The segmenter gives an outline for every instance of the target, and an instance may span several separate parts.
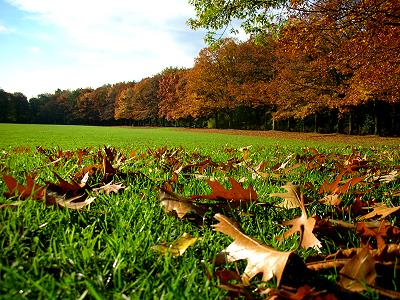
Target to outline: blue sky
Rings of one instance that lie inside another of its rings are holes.
[[[108,83],[112,84],[123,81],[137,81],[147,76],[154,75],[169,66],[190,67],[201,48],[205,47],[203,40],[204,32],[191,30],[185,23],[188,18],[194,16],[194,9],[184,0],[23,0],[0,0],[0,88],[8,92],[22,92],[29,98],[42,93],[52,93],[57,89],[72,89],[90,87],[95,88]]]

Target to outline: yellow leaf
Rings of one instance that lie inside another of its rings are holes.
[[[177,256],[181,256],[186,251],[188,247],[194,244],[197,240],[202,239],[199,237],[194,237],[187,233],[184,233],[179,239],[172,243],[172,244],[168,245],[165,243],[159,244],[161,245],[156,245],[152,246],[152,250],[159,252],[160,252],[165,255],[166,253],[170,252],[172,256],[177,257]]]

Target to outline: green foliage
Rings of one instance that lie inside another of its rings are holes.
[[[282,9],[286,7],[289,1],[283,0],[262,1],[246,0],[235,1],[223,0],[219,1],[205,0],[189,0],[189,2],[195,9],[196,13],[196,17],[188,20],[188,25],[194,29],[204,28],[208,30],[205,37],[206,43],[213,44],[218,40],[229,30],[232,34],[238,30],[232,26],[232,23],[237,20],[241,23],[240,25],[243,30],[254,37],[261,42],[264,40],[263,37],[266,33],[276,30],[277,23],[282,22],[281,17],[283,16]]]

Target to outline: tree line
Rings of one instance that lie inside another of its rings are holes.
[[[100,87],[96,89],[58,90],[51,94],[43,94],[29,100],[21,93],[10,94],[0,89],[1,122],[21,122],[63,124],[187,126],[226,128],[331,132],[362,134],[399,135],[400,130],[400,70],[400,3],[394,0],[364,1],[321,0],[317,1],[280,1],[291,5],[284,20],[272,31],[244,22],[250,29],[251,37],[246,41],[240,41],[230,38],[215,40],[211,46],[200,50],[192,68],[168,68],[157,74],[137,82],[124,82]],[[206,0],[193,1],[198,3],[198,20],[192,20],[192,27],[211,27],[226,11],[214,6],[214,2]],[[253,9],[257,9],[258,1],[243,1],[242,5],[252,5]],[[245,7],[231,7],[232,18],[236,9],[246,13]],[[202,14],[207,14],[215,19],[202,19]],[[261,13],[259,9],[251,12]]]

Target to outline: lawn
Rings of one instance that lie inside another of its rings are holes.
[[[250,144],[263,146],[277,144],[279,141],[268,139],[262,139],[255,137],[226,135],[215,133],[216,134],[178,130],[171,128],[154,128],[108,127],[82,126],[52,125],[34,125],[0,124],[0,147],[17,147],[21,145],[50,147],[59,146],[62,148],[77,148],[91,146],[113,145],[114,147],[118,147],[130,149],[138,148],[157,147],[167,145],[171,147],[182,146],[191,150],[198,149],[214,149],[216,146],[220,151],[225,147],[239,147]],[[292,142],[296,145],[304,145],[304,142]]]
[[[300,289],[310,298],[313,293],[321,296],[381,298],[399,295],[398,268],[400,234],[398,209],[400,192],[399,166],[400,162],[399,144],[392,140],[388,144],[342,143],[304,139],[255,136],[163,128],[136,128],[0,124],[0,242],[2,254],[0,258],[0,298],[21,299],[222,299],[228,295],[266,298],[260,293],[270,287],[270,294],[283,297]],[[246,286],[240,282],[248,260],[220,263],[214,259],[234,241],[251,258],[271,250],[240,244],[240,236],[231,236],[217,227],[216,212],[236,221],[248,240],[255,239],[283,256],[292,251],[282,277],[274,268],[272,279],[261,276],[250,277]],[[301,215],[316,226],[302,224],[298,233],[284,237],[294,219]],[[361,274],[349,274],[346,268],[360,268]],[[281,207],[291,199],[294,208]],[[384,214],[372,214],[385,205]],[[186,251],[176,241],[190,245]],[[357,264],[356,259],[366,261],[366,265]],[[193,239],[182,239],[188,233]],[[305,240],[311,241],[311,246],[304,245]],[[289,183],[300,187],[291,189]],[[29,185],[31,177],[35,185]]]

